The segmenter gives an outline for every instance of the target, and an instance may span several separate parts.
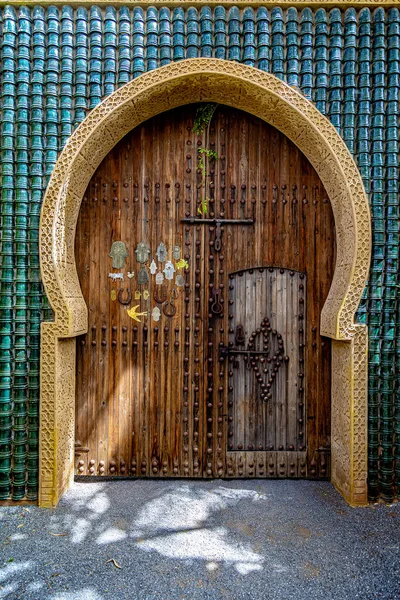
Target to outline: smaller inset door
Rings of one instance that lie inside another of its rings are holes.
[[[245,270],[229,274],[229,301],[230,307],[229,346],[223,350],[228,356],[229,365],[228,430],[228,451],[249,451],[302,452],[306,449],[305,410],[305,390],[304,339],[306,307],[306,277],[304,273],[277,267],[264,267]]]

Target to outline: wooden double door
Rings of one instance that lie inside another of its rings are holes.
[[[281,133],[252,115],[225,106],[191,105],[156,116],[128,134],[106,157],[91,180],[81,206],[75,242],[77,269],[89,313],[89,333],[77,339],[76,410],[76,474],[148,477],[329,477],[330,437],[330,341],[320,336],[320,314],[332,280],[335,257],[334,224],[330,203],[317,174],[299,150]]]

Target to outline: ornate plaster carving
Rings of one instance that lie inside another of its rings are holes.
[[[333,381],[342,382],[339,393],[333,384],[333,415],[351,412],[349,420],[343,425],[333,418],[333,438],[337,432],[341,441],[332,462],[338,466],[332,473],[343,473],[347,485],[337,484],[350,503],[366,502],[366,462],[363,458],[366,450],[366,361],[358,358],[365,355],[367,339],[363,328],[354,324],[354,317],[368,275],[371,246],[370,218],[367,200],[357,168],[345,144],[329,121],[301,94],[274,76],[248,66],[225,60],[199,58],[180,61],[142,75],[116,91],[93,110],[70,138],[58,160],[46,191],[41,214],[40,243],[42,276],[48,297],[55,314],[54,324],[45,323],[42,328],[40,466],[39,502],[43,506],[54,505],[68,485],[72,471],[73,417],[75,373],[72,366],[76,346],[65,341],[85,332],[87,328],[87,309],[82,296],[75,266],[74,245],[75,227],[83,194],[98,165],[116,143],[133,128],[153,116],[175,107],[198,101],[223,103],[247,111],[273,125],[294,142],[310,161],[318,173],[330,198],[334,214],[337,245],[337,260],[332,286],[321,315],[321,333],[336,340],[333,364]],[[344,425],[347,431],[336,432],[336,427]],[[355,426],[354,414],[362,426]]]

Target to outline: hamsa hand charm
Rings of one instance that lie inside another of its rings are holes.
[[[142,266],[139,272],[138,277],[138,283],[141,285],[147,284],[149,282],[149,278],[148,274],[146,270],[146,267]]]
[[[176,277],[175,282],[178,287],[183,287],[185,285],[185,281],[183,275],[179,273]]]
[[[158,272],[156,275],[156,283],[157,285],[161,285],[162,284],[164,280],[164,276],[162,272]]]
[[[125,263],[125,259],[128,255],[126,248],[125,243],[121,241],[113,242],[110,252],[108,256],[112,258],[112,267],[115,269],[120,269],[124,268]]]
[[[173,253],[173,257],[175,260],[179,260],[180,259],[181,251],[180,246],[176,245],[173,248],[172,255]]]
[[[166,261],[167,255],[167,250],[163,242],[161,242],[158,247],[156,253],[159,261],[163,263],[164,262]]]
[[[149,260],[150,250],[149,246],[144,242],[140,242],[137,246],[136,250],[135,251],[137,261],[143,264],[147,262]]]
[[[174,275],[175,269],[173,265],[170,261],[167,261],[167,262],[163,271],[164,271],[165,277],[168,280],[172,280]]]
[[[160,309],[156,306],[157,307],[154,307],[151,314],[154,321],[159,321],[161,314],[161,313]]]
[[[154,259],[153,259],[150,265],[150,272],[153,276],[157,271],[157,267],[155,262]]]

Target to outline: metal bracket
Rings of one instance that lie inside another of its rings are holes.
[[[181,219],[181,223],[192,225],[199,225],[199,224],[219,226],[223,224],[240,225],[246,225],[250,226],[254,224],[255,220],[253,219],[224,219],[222,218],[218,219],[190,217]]]

